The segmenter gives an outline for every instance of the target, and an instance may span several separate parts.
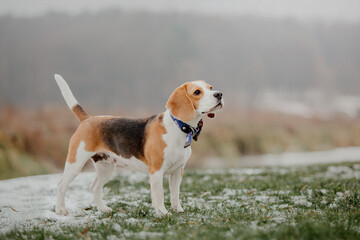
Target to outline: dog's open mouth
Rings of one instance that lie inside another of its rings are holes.
[[[220,109],[224,106],[223,105],[221,101],[219,101],[217,105],[208,111],[206,112],[202,112],[202,114],[208,114],[206,115],[210,118],[214,118],[215,117],[215,113],[213,113],[213,111]]]

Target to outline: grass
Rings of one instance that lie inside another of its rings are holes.
[[[156,217],[151,207],[150,193],[147,178],[136,175],[119,175],[107,184],[105,188],[105,200],[113,209],[113,213],[103,214],[97,212],[95,206],[89,204],[79,215],[79,219],[89,219],[88,221],[71,224],[54,219],[48,219],[39,224],[22,229],[18,228],[1,236],[6,239],[146,239],[301,239],[360,239],[360,163],[345,164],[290,168],[225,169],[189,170],[185,172],[184,178],[181,188],[181,198],[185,212],[181,214],[173,212],[171,216],[160,218]],[[166,208],[170,207],[168,192],[166,189]]]

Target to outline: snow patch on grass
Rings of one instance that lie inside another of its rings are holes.
[[[73,183],[67,194],[66,202],[68,208],[71,212],[70,216],[66,217],[57,215],[54,211],[56,200],[56,190],[57,182],[60,180],[61,174],[34,176],[0,181],[0,210],[1,208],[0,217],[1,232],[6,232],[12,230],[15,226],[22,228],[29,227],[33,225],[40,225],[44,222],[57,222],[60,224],[67,224],[82,223],[91,221],[84,213],[83,209],[90,205],[92,198],[90,191],[82,191],[88,187],[95,176],[94,173],[82,173]]]
[[[135,236],[140,238],[143,239],[154,238],[158,238],[164,235],[163,234],[163,233],[154,232],[150,232],[142,231],[135,235]]]
[[[312,205],[312,203],[308,201],[307,200],[306,196],[301,195],[299,196],[292,196],[291,199],[294,203],[296,205],[302,205],[307,207],[311,207]]]
[[[30,229],[35,226],[41,226],[45,225],[51,229],[58,230],[63,227],[96,222],[107,222],[107,218],[100,220],[98,218],[102,213],[98,212],[92,201],[92,196],[89,187],[95,177],[95,173],[91,172],[83,172],[77,177],[70,186],[67,192],[66,199],[66,203],[67,207],[70,212],[70,216],[59,216],[54,212],[56,201],[56,190],[57,184],[61,177],[61,174],[44,175],[13,179],[0,181],[0,217],[1,233],[9,232],[15,228]],[[137,174],[133,175],[129,174],[124,174],[126,177],[131,176],[128,180],[134,182],[140,181],[145,179],[144,174]],[[135,201],[131,202],[123,201],[121,202],[132,207],[136,207],[140,204]],[[118,201],[118,196],[112,196],[109,202]],[[105,195],[109,195],[111,189],[105,188]],[[119,212],[117,216],[125,217],[128,215]],[[133,194],[135,198],[139,196],[135,193],[131,192],[128,194]],[[132,220],[127,220],[131,223]]]
[[[113,229],[118,232],[121,232],[122,230],[121,226],[117,223],[114,223],[112,226]]]
[[[140,221],[138,219],[132,218],[128,218],[130,219],[126,219],[125,222],[130,225],[134,225],[138,223]]]
[[[260,168],[246,168],[240,169],[241,168],[225,169],[218,168],[220,169],[200,169],[199,168],[198,173],[203,175],[224,174],[243,175],[256,175],[260,174],[264,172],[264,170]]]

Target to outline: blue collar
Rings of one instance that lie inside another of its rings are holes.
[[[197,141],[202,129],[203,123],[203,122],[201,119],[199,122],[197,128],[192,127],[189,125],[176,118],[170,113],[170,115],[172,119],[182,132],[186,133],[186,142],[184,146],[184,148],[186,148],[191,145],[191,142],[193,138],[196,142]]]

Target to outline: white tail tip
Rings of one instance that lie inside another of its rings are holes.
[[[54,74],[54,77],[57,82],[61,81],[65,81],[62,77],[62,76],[58,74]]]
[[[72,107],[73,107],[78,104],[77,100],[76,100],[71,91],[68,85],[64,79],[63,78],[63,77],[58,74],[55,74],[54,77],[58,85],[65,100],[69,108],[72,109]]]

